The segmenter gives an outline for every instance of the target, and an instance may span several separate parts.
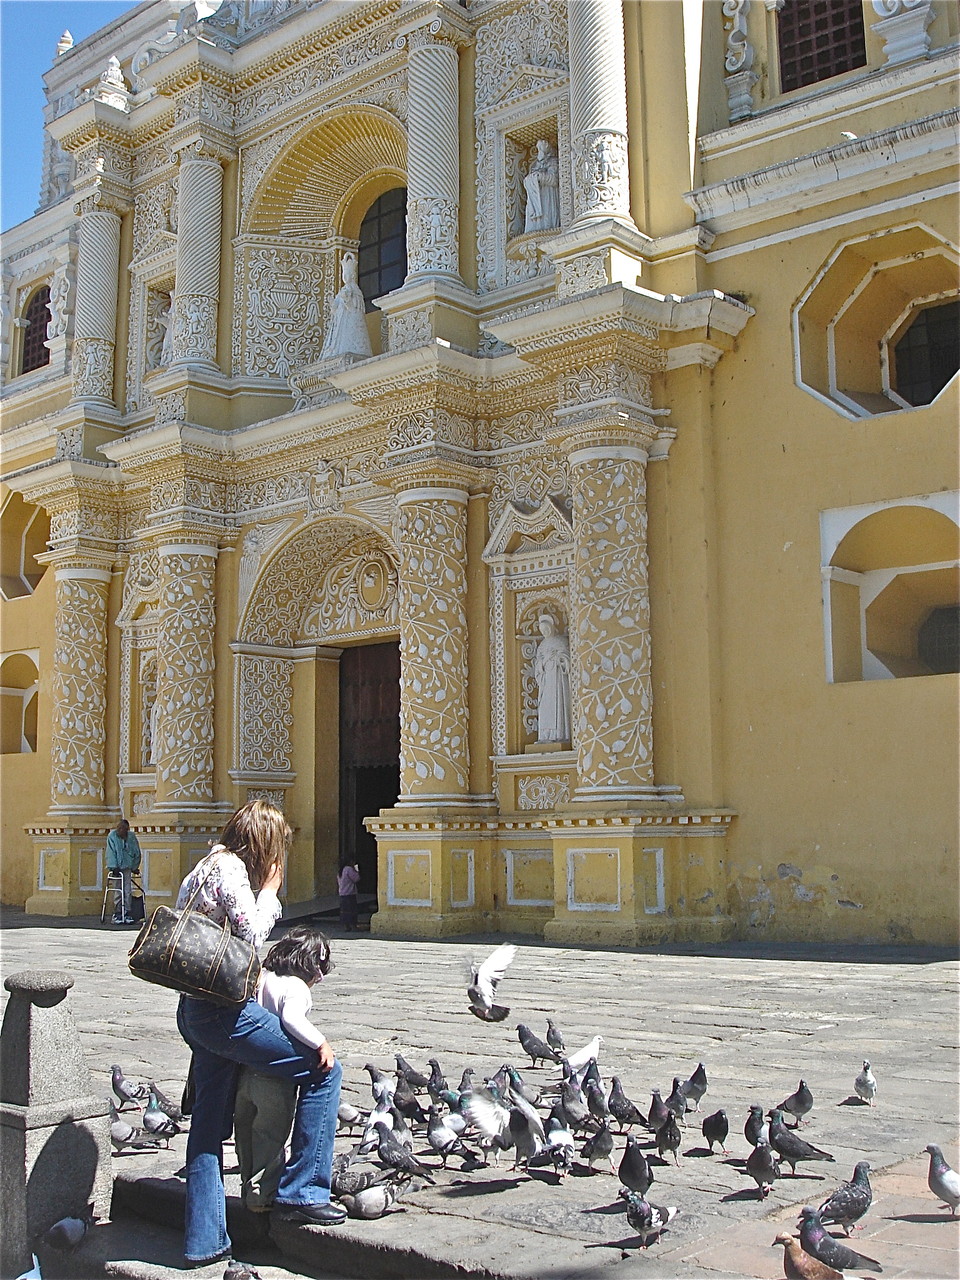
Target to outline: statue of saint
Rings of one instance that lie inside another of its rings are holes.
[[[560,226],[559,198],[559,163],[555,149],[547,139],[539,139],[536,144],[536,154],[523,181],[527,196],[525,211],[524,233],[556,229]]]
[[[537,621],[542,637],[534,658],[534,673],[538,687],[538,742],[567,742],[571,737],[570,660],[569,644],[566,636],[557,632],[555,620],[550,614],[542,614]]]
[[[321,360],[349,354],[363,358],[371,357],[372,350],[365,320],[365,300],[357,282],[358,259],[355,253],[348,252],[343,255],[341,262],[342,286],[333,300],[330,321],[321,352]]]

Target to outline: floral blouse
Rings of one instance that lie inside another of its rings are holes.
[[[193,908],[220,924],[229,917],[232,934],[259,948],[266,940],[283,910],[274,891],[264,888],[255,896],[250,884],[247,869],[242,859],[221,845],[215,845],[209,854],[183,880],[176,903],[177,909],[183,909],[202,879],[202,884]]]

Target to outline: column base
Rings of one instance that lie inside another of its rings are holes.
[[[736,923],[730,916],[710,917],[657,917],[648,921],[636,920],[624,922],[549,920],[542,929],[544,941],[559,945],[581,945],[639,947],[651,947],[668,943],[683,943],[712,944],[729,940],[735,935]]]

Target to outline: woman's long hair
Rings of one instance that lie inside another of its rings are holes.
[[[256,800],[248,803],[234,813],[223,829],[219,843],[244,861],[252,887],[256,892],[261,888],[271,869],[283,860],[293,833],[283,813],[275,805],[263,800]]]

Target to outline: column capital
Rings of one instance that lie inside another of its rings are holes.
[[[223,166],[236,156],[236,148],[225,139],[215,135],[204,133],[178,139],[169,144],[169,151],[172,159],[182,167],[190,163],[215,163]]]
[[[394,42],[397,48],[405,47],[412,53],[419,49],[433,45],[449,45],[459,50],[471,44],[474,39],[474,33],[461,8],[455,8],[444,0],[426,0],[402,26]]]
[[[82,219],[88,215],[99,213],[111,214],[119,218],[132,209],[132,201],[128,193],[116,184],[107,182],[98,185],[81,198],[75,201],[74,211]]]

